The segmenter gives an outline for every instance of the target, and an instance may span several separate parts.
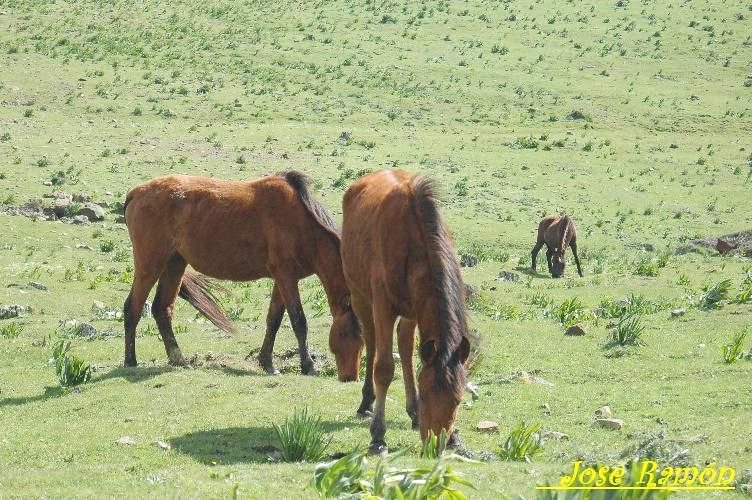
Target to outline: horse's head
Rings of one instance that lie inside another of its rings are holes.
[[[552,263],[551,270],[552,277],[557,278],[561,277],[563,275],[566,263],[565,251],[558,248],[556,248],[553,255],[551,259]]]
[[[343,382],[354,381],[359,381],[360,363],[363,345],[359,322],[352,310],[348,305],[340,314],[335,315],[330,331],[329,340],[330,351],[334,354],[337,366],[339,380]]]
[[[452,428],[464,390],[466,377],[464,364],[468,357],[470,350],[470,345],[467,337],[463,336],[461,341],[453,353],[449,354],[448,359],[441,360],[434,340],[425,341],[421,346],[420,355],[422,364],[418,380],[419,384],[419,413],[421,438],[425,440],[431,430],[437,437],[444,428],[448,436],[452,436]]]

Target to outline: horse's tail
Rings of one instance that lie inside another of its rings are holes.
[[[569,216],[565,215],[560,219],[560,225],[561,229],[560,232],[561,238],[558,247],[563,255],[570,241],[573,236],[574,230],[574,225],[572,220]]]
[[[186,300],[199,311],[218,328],[229,333],[234,333],[235,329],[216,299],[215,292],[224,289],[216,283],[203,275],[190,272],[186,272],[183,277],[179,292],[180,297]]]
[[[298,171],[289,171],[278,174],[284,177],[286,181],[296,192],[301,202],[309,214],[320,227],[336,240],[338,247],[340,242],[340,235],[338,227],[325,207],[312,196],[308,188],[309,180],[306,175]]]

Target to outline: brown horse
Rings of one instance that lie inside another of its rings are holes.
[[[393,170],[385,170],[361,177],[348,188],[343,201],[342,259],[354,311],[361,321],[367,356],[367,368],[358,415],[365,416],[372,413],[370,453],[383,454],[389,451],[384,439],[386,430],[385,413],[386,393],[395,373],[392,352],[395,320],[399,317],[398,340],[407,399],[406,410],[424,440],[430,430],[437,434],[444,428],[450,437],[465,384],[466,374],[464,365],[469,353],[466,316],[464,305],[465,290],[452,240],[438,210],[434,194],[434,184],[428,179]],[[420,357],[422,365],[419,377],[420,399],[416,390],[413,363],[416,324],[420,332]]]
[[[565,252],[568,246],[571,247],[577,267],[579,276],[582,277],[583,275],[577,253],[576,228],[571,218],[567,216],[552,215],[546,217],[539,223],[537,241],[532,250],[532,270],[536,272],[536,261],[538,253],[545,242],[547,249],[546,254],[549,272],[554,278],[558,278],[563,274],[566,262]]]
[[[133,246],[134,264],[134,281],[124,307],[125,335],[125,366],[136,366],[135,332],[145,301],[153,285],[159,281],[152,308],[171,365],[184,365],[185,361],[177,344],[171,324],[175,300],[179,293],[220,328],[230,330],[231,324],[213,298],[207,278],[185,271],[188,264],[201,273],[214,278],[242,281],[270,277],[275,280],[268,311],[266,334],[258,359],[262,367],[270,374],[278,373],[272,361],[273,344],[286,308],[298,342],[302,373],[312,375],[317,374],[307,346],[307,323],[301,304],[298,280],[315,273],[324,285],[333,319],[329,343],[342,353],[338,364],[339,380],[357,380],[362,343],[357,319],[353,313],[340,259],[340,237],[337,228],[325,208],[310,196],[304,174],[289,172],[252,181],[239,182],[187,176],[171,176],[154,179],[129,190],[125,204],[125,218]]]

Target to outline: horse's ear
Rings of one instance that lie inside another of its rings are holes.
[[[461,362],[463,365],[468,358],[470,353],[470,343],[467,337],[463,335],[462,339],[459,346],[458,345],[457,354]]]
[[[420,348],[420,355],[422,363],[428,364],[435,354],[436,354],[435,341],[431,340],[422,344]]]

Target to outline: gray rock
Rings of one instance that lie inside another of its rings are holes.
[[[460,257],[460,263],[461,267],[473,267],[479,265],[480,261],[476,256],[469,254],[462,254]]]
[[[14,304],[10,305],[7,305],[0,307],[0,319],[7,319],[14,318],[19,316],[26,311],[25,307],[18,304]]]
[[[88,323],[81,323],[77,326],[78,334],[84,337],[91,339],[96,338],[97,334],[96,328],[92,325]]]
[[[36,289],[44,291],[48,291],[49,290],[47,286],[41,283],[33,281],[29,283],[29,286]]]
[[[68,214],[71,204],[71,200],[66,198],[57,198],[54,202],[52,209],[54,214],[59,218],[64,216]]]
[[[621,430],[624,424],[622,420],[618,419],[608,418],[602,418],[600,419],[596,419],[595,424],[600,427],[605,429],[612,430]]]
[[[499,424],[492,421],[483,420],[478,422],[477,426],[477,430],[484,432],[494,432],[499,433]]]
[[[612,417],[613,415],[612,411],[609,406],[603,406],[599,408],[595,411],[596,418],[597,417],[603,419],[608,419]]]
[[[91,201],[91,197],[89,195],[83,194],[78,194],[73,196],[73,198],[72,198],[74,202],[83,203],[87,203]]]
[[[512,272],[508,271],[500,271],[500,272],[498,276],[502,281],[506,281],[515,282],[519,281],[520,275],[517,273]]]
[[[671,316],[674,317],[678,317],[682,316],[686,313],[686,309],[684,308],[679,308],[675,309],[672,309],[671,312]]]
[[[85,215],[77,215],[72,219],[72,223],[77,224],[85,224],[89,222],[89,218]]]
[[[91,221],[101,221],[105,219],[105,210],[97,204],[91,203],[86,203],[79,211],[79,215],[84,215]]]
[[[569,436],[567,434],[555,431],[551,431],[544,433],[542,437],[545,439],[551,439],[556,441],[569,440]]]

